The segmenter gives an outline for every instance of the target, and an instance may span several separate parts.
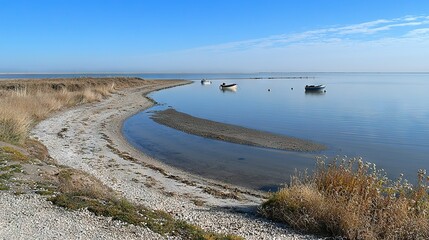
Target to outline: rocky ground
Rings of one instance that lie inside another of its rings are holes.
[[[98,217],[86,210],[72,211],[68,211],[62,208],[54,206],[43,197],[36,194],[28,194],[16,195],[6,192],[0,192],[0,239],[113,239],[159,239],[163,237],[153,232],[148,229],[128,224],[121,223],[120,221],[112,221],[110,218]]]

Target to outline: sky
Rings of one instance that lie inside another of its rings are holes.
[[[153,72],[159,73],[248,72],[429,72],[429,1],[425,0],[348,0],[245,0],[121,0],[71,0],[67,1],[49,0],[0,0],[0,73],[67,73],[90,72]]]

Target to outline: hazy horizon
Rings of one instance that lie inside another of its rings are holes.
[[[285,73],[289,74],[300,73],[334,73],[332,74],[339,73],[337,74],[347,73],[366,74],[364,73],[375,74],[408,74],[406,73],[413,74],[429,74],[429,71],[359,71],[361,72],[355,71],[272,71],[250,72],[190,72],[171,72],[165,71],[167,72],[0,72],[0,75],[59,75],[63,74],[65,75],[88,74],[92,75],[93,74],[117,74],[121,75],[132,74],[175,74],[179,75],[184,74],[214,74],[212,75],[221,74],[254,74]]]

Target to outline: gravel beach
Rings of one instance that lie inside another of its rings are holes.
[[[128,117],[153,105],[154,103],[144,96],[149,92],[189,83],[184,81],[157,81],[144,87],[122,90],[99,102],[80,106],[61,112],[39,123],[32,131],[32,137],[39,140],[48,148],[50,156],[60,164],[84,171],[94,176],[132,202],[168,212],[178,219],[182,219],[208,230],[221,233],[238,235],[248,239],[315,239],[314,237],[296,233],[284,225],[275,223],[260,217],[256,214],[258,205],[264,200],[264,193],[249,190],[202,178],[171,167],[149,157],[130,146],[121,134],[122,123]],[[45,201],[39,196],[27,195],[15,196],[9,193],[0,193],[0,227],[0,237],[4,239],[21,239],[29,237],[40,239],[62,238],[67,239],[157,239],[163,238],[147,229],[122,224],[107,218],[96,217],[86,211],[70,212],[56,207]]]
[[[69,211],[53,205],[42,197],[35,194],[26,194],[17,196],[7,192],[0,192],[0,239],[84,239],[159,239],[163,237],[152,232],[148,229],[111,220],[110,218],[98,217],[86,210],[73,211]]]

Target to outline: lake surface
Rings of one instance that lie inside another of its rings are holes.
[[[143,151],[172,165],[205,176],[256,189],[270,189],[289,180],[289,176],[296,170],[311,169],[314,165],[314,159],[316,155],[362,157],[367,161],[376,163],[378,167],[386,169],[390,177],[394,178],[403,172],[410,181],[414,179],[419,168],[429,169],[429,96],[427,92],[429,85],[429,74],[376,74],[315,73],[296,75],[311,77],[302,79],[266,79],[234,78],[212,79],[213,85],[202,85],[197,80],[193,84],[152,93],[150,96],[163,105],[135,115],[126,121],[123,130],[128,140]],[[149,118],[151,111],[167,108],[172,107],[179,111],[198,117],[296,137],[310,140],[325,144],[329,147],[328,151],[313,154],[282,151],[245,146],[206,139],[183,133],[155,123]],[[313,84],[326,84],[326,92],[316,93],[305,93],[304,85]],[[236,92],[221,91],[218,87],[222,82],[239,84]]]
[[[402,172],[409,180],[414,181],[418,168],[429,169],[429,78],[429,74],[357,73],[261,73],[259,74],[129,74],[124,75],[148,78],[169,79],[175,78],[196,80],[193,84],[155,92],[149,95],[161,104],[133,116],[124,123],[123,133],[132,144],[144,152],[169,164],[203,176],[257,189],[274,190],[278,185],[289,181],[291,175],[295,170],[312,169],[316,155],[326,155],[332,157],[337,155],[360,156],[366,161],[375,162],[379,168],[385,168],[391,178],[395,178]],[[163,109],[170,106],[179,111],[203,118],[296,137],[323,143],[329,147],[328,151],[317,153],[298,153],[238,145],[194,136],[155,123],[149,117],[152,111]],[[0,79],[7,78],[75,77],[84,76],[125,76],[121,74],[27,75],[0,75]],[[306,94],[303,87],[307,84],[326,84],[326,92],[318,94]],[[238,84],[238,90],[234,92],[222,92],[218,87],[222,82]],[[212,85],[201,85],[199,81],[202,77],[212,80]]]

